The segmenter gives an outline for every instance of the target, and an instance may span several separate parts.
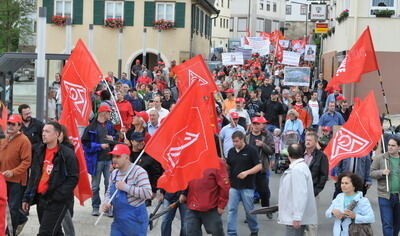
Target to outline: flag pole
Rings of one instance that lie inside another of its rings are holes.
[[[120,120],[121,127],[124,128],[125,128],[124,124],[123,123],[121,115],[119,109],[117,105],[116,100],[113,93],[112,92],[106,80],[103,77],[103,81],[104,81],[109,92],[113,101],[113,102],[115,105],[116,110]],[[124,136],[125,139],[127,139],[126,134],[125,132],[122,132]]]
[[[386,153],[386,149],[384,139],[383,133],[381,137],[382,141],[382,149],[383,153]],[[385,175],[386,181],[386,188],[389,193],[389,179],[388,175]],[[385,165],[385,169],[387,169],[388,168],[387,163],[386,157],[384,161]]]
[[[137,164],[137,163],[141,158],[144,153],[144,149],[143,149],[131,167],[121,181],[121,182],[125,182],[129,175]],[[119,190],[117,188],[116,190],[108,201],[107,204],[111,204],[112,201],[115,197]],[[94,225],[95,225],[96,227],[100,220],[103,216],[105,212],[103,211],[100,215],[96,221]]]

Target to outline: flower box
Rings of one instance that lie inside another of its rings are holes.
[[[56,15],[54,16],[53,16],[51,20],[53,23],[54,24],[58,26],[65,26],[67,22],[67,19],[70,19],[70,17],[65,17]]]
[[[394,10],[390,10],[386,9],[387,10],[375,10],[373,11],[373,15],[375,15],[377,17],[388,17],[388,18],[395,14],[395,11]]]
[[[174,28],[174,22],[166,20],[160,19],[162,20],[155,21],[153,22],[154,26],[153,25],[154,29],[161,30],[166,30]]]
[[[106,19],[105,22],[104,26],[112,29],[116,29],[123,28],[124,26],[124,21],[121,19],[114,19],[108,18],[110,19]]]
[[[338,17],[336,17],[336,21],[337,20],[339,24],[344,21],[349,17],[349,11],[350,10],[346,9],[344,10],[340,13]]]

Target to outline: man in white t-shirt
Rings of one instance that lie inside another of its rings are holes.
[[[170,112],[166,109],[161,107],[161,97],[159,96],[155,96],[153,100],[154,102],[154,107],[147,110],[146,112],[150,115],[150,111],[155,110],[158,112],[159,116],[159,122],[160,124],[161,120],[165,118],[169,113]]]
[[[245,104],[245,99],[240,97],[239,97],[235,99],[236,104],[236,108],[230,110],[229,113],[234,113],[232,112],[238,113],[241,118],[244,118],[245,122],[240,122],[239,120],[239,124],[243,126],[247,131],[251,123],[251,120],[249,114],[245,108],[244,110]]]
[[[318,93],[317,91],[313,91],[311,98],[308,103],[308,105],[310,108],[312,112],[313,119],[312,128],[318,130],[318,125],[320,114],[321,108],[319,103],[317,99],[318,97]]]

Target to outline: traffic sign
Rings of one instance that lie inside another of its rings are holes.
[[[328,23],[316,23],[315,26],[315,33],[327,33],[328,31]]]

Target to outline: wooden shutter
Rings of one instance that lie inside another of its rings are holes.
[[[43,7],[46,7],[47,11],[47,23],[52,23],[52,18],[54,14],[54,0],[43,0]]]
[[[73,0],[73,24],[83,24],[83,0]]]
[[[94,17],[93,22],[94,25],[104,25],[105,11],[105,1],[103,0],[94,0],[94,9],[93,7],[94,12],[93,17]]]
[[[124,26],[133,26],[134,24],[134,2],[132,1],[125,1],[124,4]]]
[[[144,13],[144,26],[152,27],[154,25],[155,15],[155,2],[151,2],[147,1],[145,2]]]
[[[183,2],[177,2],[175,5],[175,27],[178,28],[184,28],[185,26],[185,22],[186,4]]]

